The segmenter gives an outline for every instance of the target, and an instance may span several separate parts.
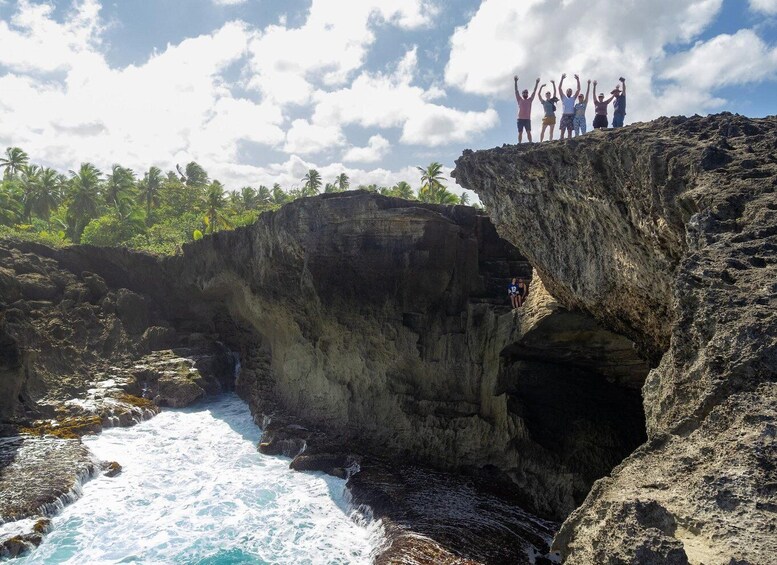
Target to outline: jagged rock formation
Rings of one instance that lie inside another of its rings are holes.
[[[562,143],[502,147],[487,151],[467,152],[457,161],[456,180],[479,194],[501,234],[517,246],[532,262],[549,291],[565,306],[590,313],[605,326],[631,337],[656,366],[642,388],[649,441],[594,487],[583,505],[568,518],[554,542],[570,563],[767,563],[777,555],[777,463],[775,452],[777,401],[777,264],[774,253],[777,248],[777,118],[753,119],[724,114],[707,118],[666,118],[616,131],[597,132]]]
[[[125,375],[134,395],[143,387],[163,404],[165,379],[186,375],[188,364],[169,369],[176,356],[163,350],[184,346],[198,350],[218,340],[240,354],[242,370],[236,389],[250,404],[258,423],[269,415],[272,429],[285,431],[275,444],[267,437],[267,451],[304,441],[321,442],[318,456],[296,462],[298,467],[344,469],[348,453],[466,472],[485,472],[491,483],[508,485],[525,509],[559,520],[583,501],[591,485],[644,440],[644,421],[638,391],[648,371],[628,339],[600,328],[591,317],[564,309],[535,281],[527,307],[513,314],[506,305],[505,287],[511,275],[531,276],[531,267],[514,247],[498,237],[488,218],[469,208],[426,205],[359,192],[301,200],[262,217],[251,227],[220,233],[184,248],[183,256],[162,259],[128,251],[81,246],[55,250],[28,244],[6,245],[5,255],[14,258],[5,288],[27,284],[15,264],[36,258],[47,266],[31,288],[53,287],[46,296],[6,293],[6,338],[14,342],[15,355],[3,362],[4,380],[19,391],[0,414],[0,418],[31,419],[45,412],[60,373],[75,374],[95,363],[106,378]],[[91,313],[93,321],[82,332],[49,334],[58,319],[74,310]],[[204,383],[185,379],[177,389],[187,401],[199,396]],[[516,563],[526,559],[526,549],[519,538],[509,551]],[[397,543],[397,559],[420,549]],[[63,293],[75,286],[85,290],[67,303]],[[467,548],[450,549],[439,549],[457,560]],[[468,557],[489,563],[480,552]],[[87,349],[101,355],[78,357]],[[143,371],[156,366],[154,379]],[[316,455],[315,444],[305,454]]]

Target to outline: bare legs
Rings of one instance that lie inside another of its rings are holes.
[[[544,141],[544,137],[546,129],[546,128],[550,128],[549,136],[549,140],[552,141],[554,137],[554,135],[555,125],[543,125],[541,131],[541,135],[540,142]]]

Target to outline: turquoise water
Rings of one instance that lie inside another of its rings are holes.
[[[54,528],[38,549],[16,562],[41,564],[160,563],[225,565],[230,564],[369,564],[370,554],[380,541],[379,526],[366,524],[349,508],[343,480],[320,474],[291,472],[288,459],[261,455],[255,448],[260,435],[244,402],[231,393],[194,409],[164,411],[156,417],[131,428],[107,430],[84,441],[101,460],[120,462],[124,470],[116,478],[99,477],[84,484],[82,497],[53,519]]]

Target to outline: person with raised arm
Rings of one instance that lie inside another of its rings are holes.
[[[579,76],[576,73],[574,76],[577,82],[577,91],[573,94],[572,88],[568,88],[565,95],[563,88],[563,83],[567,74],[563,73],[559,83],[559,92],[561,97],[562,107],[562,115],[559,127],[560,131],[560,140],[564,140],[566,132],[568,135],[568,139],[572,137],[573,124],[575,113],[574,107],[576,98],[580,95],[581,88]]]
[[[623,127],[626,113],[626,85],[624,76],[619,78],[622,85],[622,89],[618,85],[612,92],[614,97],[613,108],[614,110],[612,124],[613,128],[618,128]]]
[[[589,100],[589,95],[591,87],[591,82],[590,78],[587,82],[587,87],[585,95],[584,97],[582,93],[578,95],[578,101],[574,107],[575,114],[573,122],[574,126],[574,131],[575,137],[586,133],[587,126],[586,123],[586,111]]]
[[[603,92],[597,95],[597,81],[593,81],[593,87],[595,110],[595,116],[593,124],[593,129],[603,129],[608,127],[607,107],[611,101],[615,98],[614,95],[605,101]]]
[[[532,143],[531,124],[531,107],[536,94],[540,80],[538,77],[536,80],[534,89],[530,97],[528,90],[524,89],[521,96],[519,95],[518,84],[518,76],[514,75],[514,82],[515,94],[518,107],[517,123],[518,131],[518,142],[522,143],[522,134],[525,129],[528,141]]]
[[[542,122],[541,137],[540,141],[543,142],[546,128],[550,127],[550,132],[549,139],[553,141],[554,130],[556,122],[556,118],[555,114],[556,108],[556,102],[558,102],[556,85],[555,81],[551,80],[553,87],[553,92],[552,97],[549,91],[545,93],[545,99],[542,101],[542,91],[546,84],[542,84],[540,87],[540,97],[544,112],[544,116]]]

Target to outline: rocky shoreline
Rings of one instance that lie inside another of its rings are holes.
[[[261,217],[254,225],[187,244],[181,256],[161,258],[125,250],[77,246],[56,250],[29,243],[0,242],[0,345],[0,417],[5,435],[78,446],[77,435],[108,425],[128,425],[159,406],[183,406],[233,386],[265,431],[260,451],[293,456],[292,468],[347,476],[355,504],[368,504],[390,534],[379,563],[538,563],[562,520],[552,548],[568,563],[762,563],[776,553],[774,432],[777,319],[774,251],[777,246],[775,191],[777,120],[725,116],[672,118],[557,143],[466,152],[457,163],[456,180],[479,193],[492,219],[463,206],[436,206],[356,192],[302,199]],[[507,309],[503,289],[514,274],[531,279],[530,300],[520,312]],[[0,483],[14,462],[12,455],[0,470]]]

